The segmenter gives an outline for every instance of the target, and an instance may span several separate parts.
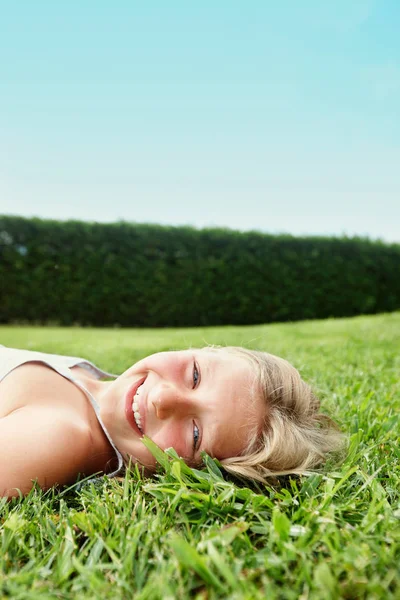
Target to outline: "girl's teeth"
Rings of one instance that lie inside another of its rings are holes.
[[[141,419],[139,411],[139,397],[140,387],[142,386],[139,386],[138,390],[137,390],[133,400],[132,407],[132,411],[133,411],[136,423],[141,432],[142,430],[141,423]]]
[[[137,424],[139,429],[142,431],[141,421],[140,414],[138,411],[134,411],[134,415],[136,423]]]

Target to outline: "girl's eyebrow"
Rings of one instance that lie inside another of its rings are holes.
[[[215,372],[215,367],[216,363],[211,361],[210,357],[210,353],[209,352],[209,356],[204,356],[202,363],[200,366],[205,372],[206,380],[208,384],[212,382],[214,378]],[[201,357],[201,353],[199,356]]]

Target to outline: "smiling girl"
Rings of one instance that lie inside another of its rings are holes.
[[[35,480],[44,488],[74,482],[79,474],[91,475],[99,472],[112,476],[118,475],[129,461],[141,463],[148,474],[155,471],[156,460],[140,439],[146,434],[162,449],[173,447],[190,466],[201,465],[201,450],[218,459],[228,472],[266,483],[269,477],[289,473],[301,473],[322,463],[328,453],[341,448],[343,437],[329,418],[319,412],[319,403],[296,369],[285,360],[270,354],[237,347],[195,349],[153,354],[138,362],[118,377],[100,370],[92,363],[83,359],[0,347],[0,495],[9,497],[27,493]]]

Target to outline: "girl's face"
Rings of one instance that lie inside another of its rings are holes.
[[[140,440],[144,433],[163,449],[171,447],[189,464],[199,464],[202,450],[219,459],[236,456],[244,449],[255,426],[260,430],[265,416],[266,408],[260,394],[253,394],[254,369],[247,360],[237,355],[221,350],[194,350],[157,353],[139,361],[109,385],[99,399],[101,417],[115,444],[126,460],[131,456],[134,463],[138,461],[153,471],[156,463],[153,456]],[[134,411],[138,413],[140,430],[135,422]]]

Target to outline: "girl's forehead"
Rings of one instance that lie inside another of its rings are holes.
[[[228,388],[233,388],[238,393],[246,398],[246,401],[252,403],[256,396],[260,396],[257,371],[251,361],[244,356],[223,349],[213,350],[204,349],[204,360],[203,365],[204,375],[210,380],[224,382]]]
[[[223,349],[225,348],[213,349],[205,348],[200,351],[206,355],[211,364],[214,362],[226,368],[228,371],[231,366],[232,371],[240,367],[240,372],[246,372],[253,375],[255,374],[254,364],[246,357],[234,352]]]
[[[221,348],[217,350],[216,354],[221,353],[220,371],[225,378],[236,386],[236,390],[240,396],[244,406],[253,419],[253,421],[259,419],[261,414],[263,419],[268,412],[263,391],[260,382],[259,373],[253,361],[245,355]]]

